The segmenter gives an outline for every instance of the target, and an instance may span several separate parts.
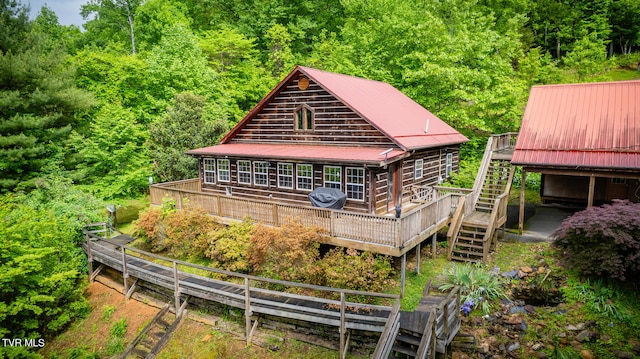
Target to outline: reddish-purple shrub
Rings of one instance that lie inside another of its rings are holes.
[[[640,271],[640,204],[615,199],[612,204],[589,208],[566,219],[560,228],[553,233],[556,238],[554,243],[562,262],[568,267],[577,270],[586,276],[599,277],[609,277],[621,280],[632,278]]]

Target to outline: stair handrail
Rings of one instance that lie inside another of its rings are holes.
[[[395,303],[390,313],[383,331],[377,344],[374,352],[372,355],[372,359],[387,358],[391,351],[395,337],[391,335],[394,328],[399,320],[400,304],[400,300],[396,299]]]
[[[448,260],[451,260],[452,252],[455,246],[455,242],[457,238],[456,235],[460,229],[465,211],[465,204],[467,195],[460,197],[454,214],[452,217],[447,234],[447,239],[449,242]]]
[[[426,359],[429,351],[429,343],[431,343],[431,357],[435,359],[435,343],[436,339],[435,328],[435,318],[437,318],[437,314],[435,308],[431,308],[429,314],[429,318],[426,323],[420,343],[416,353],[416,359]]]
[[[488,139],[483,156],[482,161],[478,170],[478,173],[475,180],[472,189],[473,203],[474,207],[477,201],[479,196],[488,170],[492,155],[494,137],[490,136]]]
[[[485,233],[483,237],[483,262],[487,263],[486,262],[491,242],[495,228],[495,223],[501,211],[502,202],[507,203],[508,192],[504,192],[494,200],[494,205],[492,209],[487,228]]]

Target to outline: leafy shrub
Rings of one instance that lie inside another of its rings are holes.
[[[334,287],[365,291],[381,292],[386,288],[394,284],[394,282],[391,278],[393,271],[390,258],[368,252],[359,252],[354,249],[347,249],[346,251],[341,248],[335,248],[325,255],[321,261],[321,265],[323,269],[325,285]]]
[[[162,211],[156,207],[152,207],[139,214],[138,219],[134,221],[133,234],[136,238],[142,239],[146,243],[152,246],[151,251],[161,251],[166,248],[156,246],[163,242],[166,236],[164,227]]]
[[[203,208],[190,208],[174,212],[169,214],[164,220],[166,236],[165,241],[160,243],[167,248],[171,255],[179,258],[192,257],[202,257],[204,254],[196,244],[201,241],[207,241],[208,234],[213,230],[219,228],[219,224],[214,221]]]
[[[220,228],[209,233],[209,239],[203,252],[206,257],[212,259],[215,267],[235,272],[248,273],[252,270],[248,257],[249,246],[251,234],[254,227],[252,220],[248,218],[238,223],[233,223],[228,226]]]
[[[614,200],[612,204],[599,207],[591,207],[564,220],[561,227],[552,234],[557,238],[553,245],[557,248],[560,259],[567,267],[574,269],[586,276],[603,277],[609,276],[623,281],[629,278],[634,278],[640,269],[640,214],[640,204],[635,204],[628,201]]]
[[[276,279],[307,283],[320,283],[322,268],[316,264],[319,258],[319,245],[323,232],[316,228],[307,228],[299,221],[290,220],[281,227],[273,228],[258,223],[253,230],[250,241],[250,263],[259,274]]]
[[[472,265],[468,264],[461,265],[457,264],[452,264],[445,273],[447,282],[439,287],[440,290],[449,290],[459,285],[462,296],[460,300],[464,303],[461,309],[467,314],[480,305],[482,310],[485,314],[489,313],[491,307],[491,303],[500,299],[508,299],[504,288],[505,284],[503,278],[498,275],[497,271],[490,271],[480,264],[476,264]]]

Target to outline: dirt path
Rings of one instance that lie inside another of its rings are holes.
[[[77,322],[67,331],[50,342],[47,342],[40,354],[46,357],[50,357],[56,354],[66,358],[72,350],[83,350],[101,354],[101,357],[108,356],[108,347],[112,336],[110,332],[115,324],[125,318],[127,324],[126,333],[123,339],[125,345],[132,341],[140,330],[152,319],[159,309],[135,300],[126,300],[121,293],[99,282],[94,282],[89,285],[86,294],[90,307],[90,312],[86,318]]]

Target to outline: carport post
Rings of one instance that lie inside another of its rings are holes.
[[[588,207],[592,207],[593,205],[594,195],[595,181],[595,177],[592,173],[589,178],[588,198]]]
[[[525,199],[526,176],[526,171],[524,167],[522,168],[521,185],[520,197],[519,210],[519,218],[518,227],[519,235],[523,234],[524,213]]]

